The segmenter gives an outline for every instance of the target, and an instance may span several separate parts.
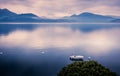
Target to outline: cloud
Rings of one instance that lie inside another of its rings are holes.
[[[13,47],[30,48],[32,49],[37,48],[41,48],[45,49],[50,48],[58,48],[58,49],[62,48],[66,48],[70,49],[75,48],[81,48],[86,51],[84,52],[88,52],[96,54],[100,54],[108,52],[112,50],[119,49],[120,49],[119,44],[120,46],[120,36],[119,31],[120,33],[120,28],[105,29],[92,31],[93,32],[88,32],[88,33],[80,31],[81,30],[73,30],[69,27],[61,27],[55,26],[57,27],[42,27],[32,31],[26,31],[20,30],[13,32],[7,36],[1,36],[0,39],[0,46],[5,47],[15,48]],[[11,44],[12,42],[12,46]]]
[[[119,15],[120,11],[120,7],[119,3],[120,5],[120,0],[36,0],[38,1],[30,0],[0,0],[0,7],[3,8],[7,8],[13,11],[18,13],[22,13],[31,12],[36,14],[40,16],[44,16],[52,18],[55,17],[59,17],[68,16],[76,13],[77,14],[78,14],[85,11],[92,12],[100,14],[109,15]]]

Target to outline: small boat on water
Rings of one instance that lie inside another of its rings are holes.
[[[72,55],[71,57],[70,55],[70,60],[73,61],[83,61],[84,59],[83,60],[84,56],[80,55]]]

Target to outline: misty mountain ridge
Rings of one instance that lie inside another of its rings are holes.
[[[9,11],[11,10],[5,9],[0,9],[0,22],[35,22],[40,20],[38,19],[42,19],[41,18],[34,14],[30,13],[17,14],[13,12]]]
[[[89,18],[87,17],[99,18],[112,18],[114,17],[100,15],[91,13],[89,12],[85,12],[78,15],[75,15],[75,14],[70,17],[84,17]]]
[[[78,15],[74,14],[70,16],[65,17],[58,19],[53,19],[43,18],[31,13],[29,13],[17,14],[7,9],[0,9],[0,22],[114,22],[114,20],[118,19],[110,16],[105,16],[92,13],[88,12],[86,12],[79,14]]]
[[[69,19],[82,22],[108,22],[114,19],[113,17],[100,15],[91,13],[89,12],[85,12],[78,15],[75,15],[75,14],[67,18]]]
[[[120,19],[115,19],[110,22],[120,23]]]
[[[16,13],[12,12],[7,9],[0,9],[0,19],[2,17],[13,16],[18,15]]]

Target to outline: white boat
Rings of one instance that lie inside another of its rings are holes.
[[[73,61],[83,61],[84,56],[78,55],[72,55],[71,57],[70,55],[70,60]]]

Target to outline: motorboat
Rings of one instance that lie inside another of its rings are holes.
[[[71,57],[70,55],[70,60],[73,61],[83,61],[84,60],[84,56],[80,55],[72,55]]]

